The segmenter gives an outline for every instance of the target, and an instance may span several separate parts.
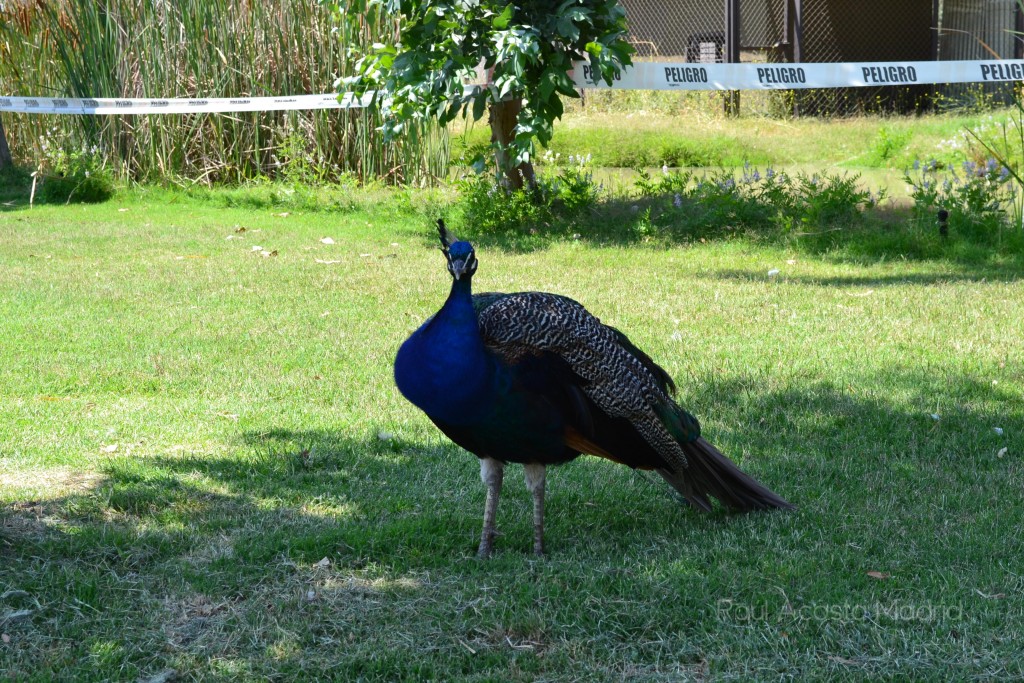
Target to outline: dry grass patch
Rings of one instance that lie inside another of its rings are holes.
[[[101,473],[77,470],[67,467],[46,468],[8,469],[0,471],[0,490],[11,497],[28,498],[35,500],[44,500],[57,498],[73,494],[79,494],[97,488],[104,477]]]

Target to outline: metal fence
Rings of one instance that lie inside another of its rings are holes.
[[[983,59],[995,56],[1012,57],[1021,55],[1021,40],[1015,33],[1022,25],[1018,0],[621,0],[626,10],[632,42],[640,60],[703,62],[711,61],[772,62],[923,61],[938,59]],[[780,109],[813,114],[844,114],[868,111],[905,111],[932,104],[936,89],[922,86],[794,91],[769,94]],[[964,95],[965,88],[940,88],[947,101]],[[1000,86],[989,87],[989,93],[998,95]],[[736,35],[735,45],[730,45],[729,35]]]
[[[1006,0],[966,1],[962,0],[958,2],[947,2],[939,32],[938,49],[938,59],[945,60],[1011,58],[1022,56],[1019,35],[1024,29],[1021,25],[1022,13],[1017,0]],[[939,92],[942,102],[962,103],[982,99],[1007,100],[1010,88],[1002,84],[978,84],[974,85],[948,85],[941,88]]]

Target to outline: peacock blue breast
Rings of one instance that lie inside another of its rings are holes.
[[[466,291],[454,291],[440,311],[416,331],[401,346],[395,360],[395,382],[402,394],[433,419],[452,424],[472,424],[491,410],[495,394],[496,360],[485,349],[478,327],[467,282]]]

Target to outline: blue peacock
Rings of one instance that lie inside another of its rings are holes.
[[[699,422],[672,399],[676,387],[669,375],[620,331],[603,324],[574,299],[542,292],[472,294],[472,279],[479,265],[472,244],[458,240],[438,221],[441,245],[453,283],[445,304],[401,345],[395,361],[395,381],[402,394],[425,413],[446,436],[481,459],[481,477],[487,489],[479,556],[492,554],[496,532],[495,520],[506,463],[523,463],[527,487],[533,497],[534,553],[543,554],[545,467],[565,463],[587,453],[635,468],[656,471],[696,509],[711,511],[710,497],[737,511],[792,509],[792,505],[751,478],[701,436]]]

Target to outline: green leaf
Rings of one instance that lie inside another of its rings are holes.
[[[496,16],[491,23],[492,27],[499,30],[503,30],[507,28],[511,20],[514,7],[512,4],[508,4],[502,13]]]
[[[559,35],[567,39],[569,42],[574,43],[578,41],[580,37],[580,31],[573,22],[571,16],[561,16],[557,22],[557,30]]]
[[[506,76],[500,79],[500,84],[498,98],[503,100],[518,84],[517,80],[510,76]],[[499,86],[499,83],[495,84]]]
[[[548,100],[551,96],[555,89],[555,81],[549,70],[544,73],[539,86],[539,93],[542,100]]]
[[[486,170],[486,161],[481,153],[477,153],[472,160],[470,165],[473,170],[478,174],[483,174]]]
[[[560,119],[564,111],[562,103],[559,98],[555,98],[550,101],[549,111],[552,113],[554,119]]]
[[[574,98],[579,97],[579,95],[572,80],[566,71],[560,71],[556,73],[555,82],[555,88],[559,94]]]
[[[473,104],[473,119],[478,120],[482,117],[486,107],[487,101],[486,91],[481,91],[476,97]]]

